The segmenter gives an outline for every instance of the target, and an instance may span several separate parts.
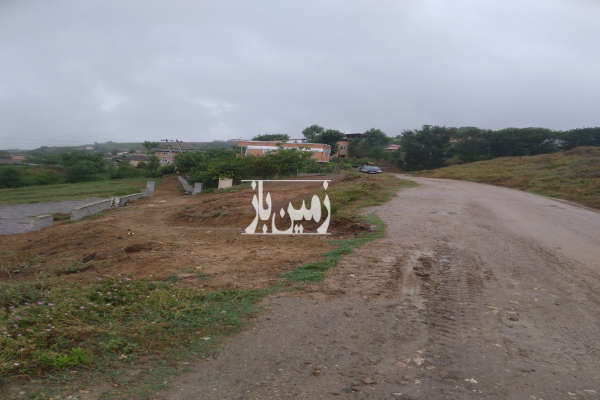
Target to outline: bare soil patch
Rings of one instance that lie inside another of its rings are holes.
[[[0,271],[0,280],[30,279],[40,272],[53,270],[58,266],[76,261],[95,264],[94,268],[82,269],[81,273],[64,275],[63,279],[77,281],[94,281],[99,277],[125,275],[135,278],[150,278],[156,280],[165,280],[174,275],[188,274],[185,283],[207,288],[231,288],[246,289],[267,287],[280,278],[281,274],[317,257],[331,248],[325,237],[264,236],[242,235],[243,229],[253,220],[254,210],[251,205],[252,192],[250,188],[238,191],[187,196],[182,194],[175,178],[165,178],[155,196],[109,212],[77,222],[62,221],[44,231],[5,236],[0,245],[0,262],[13,263],[15,256],[25,266],[12,274]],[[264,188],[271,193],[274,211],[287,206],[289,201],[299,202],[307,199],[323,187],[314,183],[276,183]],[[368,230],[367,226],[341,219],[334,221],[330,230],[337,236]],[[331,177],[333,187],[341,181],[340,175]]]

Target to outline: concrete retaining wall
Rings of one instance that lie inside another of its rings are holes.
[[[71,221],[76,221],[88,216],[96,214],[112,207],[114,203],[114,199],[112,198],[107,199],[91,203],[80,207],[73,210],[71,214]]]
[[[146,192],[141,192],[143,193],[137,193],[120,197],[114,198],[114,205],[117,206],[123,206],[127,204],[128,202],[137,200],[141,198],[147,197]]]
[[[35,231],[40,230],[53,225],[53,216],[51,215],[40,215],[33,218],[32,231]]]
[[[151,181],[148,181],[145,191],[128,195],[106,199],[87,204],[86,204],[71,211],[71,221],[76,221],[88,216],[93,215],[110,208],[115,207],[123,206],[132,201],[135,201],[147,197],[153,197],[154,194],[155,182]]]
[[[186,193],[190,194],[193,193],[193,187],[189,184],[187,180],[181,176],[178,176],[178,180],[182,186]]]
[[[53,215],[41,215],[34,217],[3,218],[0,218],[0,235],[4,235],[31,232],[40,230],[53,225]]]

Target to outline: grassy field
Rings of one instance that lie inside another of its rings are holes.
[[[29,186],[20,188],[0,189],[0,204],[12,204],[36,202],[47,202],[80,199],[90,197],[102,197],[119,196],[139,192],[145,188],[146,178],[133,178],[131,179],[126,179],[94,181],[68,184],[44,185]]]
[[[568,200],[591,207],[600,208],[600,147],[580,147],[564,152],[534,156],[514,157],[508,157],[447,167],[434,170],[417,173],[417,175],[428,177],[457,179],[485,183],[514,188],[534,193]]]

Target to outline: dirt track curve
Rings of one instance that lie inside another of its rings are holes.
[[[410,177],[421,186],[400,192],[394,200],[373,210],[388,224],[385,238],[361,247],[328,274],[327,280],[298,295],[286,294],[266,300],[265,310],[251,328],[231,339],[216,358],[197,362],[192,371],[176,380],[166,397],[170,399],[537,399],[600,399],[600,213],[566,203],[510,189],[465,182]]]

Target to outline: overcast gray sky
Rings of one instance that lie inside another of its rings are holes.
[[[0,0],[0,148],[33,148],[42,145],[68,145],[107,141],[137,141],[170,138],[198,141],[235,138],[281,132],[300,138],[302,129],[312,123],[356,133],[376,126],[391,135],[426,124],[491,128],[537,126],[559,129],[600,125],[600,0],[364,0],[315,1],[89,0]]]

